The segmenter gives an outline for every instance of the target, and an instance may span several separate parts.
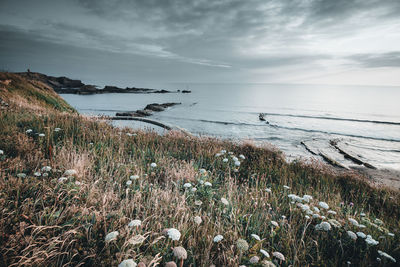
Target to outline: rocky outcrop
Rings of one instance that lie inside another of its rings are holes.
[[[165,110],[166,108],[181,104],[182,103],[175,103],[171,102],[173,103],[166,103],[160,104],[156,103],[148,104],[144,109],[140,110],[133,111],[127,112],[120,112],[116,113],[116,116],[120,116],[137,117],[145,117],[150,116],[154,113],[152,112],[161,112]]]
[[[81,80],[76,80],[65,77],[56,77],[50,76],[40,73],[33,72],[27,71],[29,72],[16,73],[29,80],[35,81],[39,81],[45,84],[54,89],[57,93],[72,94],[92,94],[115,93],[141,93],[139,94],[148,93],[175,93],[179,91],[173,91],[144,88],[131,87],[121,88],[116,86],[112,86],[108,85],[103,88],[98,88],[97,86],[84,84]],[[188,93],[185,90],[181,93]]]

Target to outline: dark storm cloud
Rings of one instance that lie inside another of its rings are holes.
[[[400,67],[400,51],[396,51],[392,52],[375,54],[360,54],[354,55],[348,58],[363,66],[369,68],[390,67]]]

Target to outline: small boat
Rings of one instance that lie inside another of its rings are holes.
[[[266,121],[265,116],[265,114],[264,113],[260,113],[259,116],[259,120],[262,121]]]

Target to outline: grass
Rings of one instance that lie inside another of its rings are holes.
[[[378,250],[386,252],[396,259],[400,259],[400,223],[400,192],[384,188],[371,187],[364,179],[353,174],[334,174],[321,163],[286,162],[280,151],[255,146],[250,143],[236,144],[215,139],[188,137],[175,132],[162,136],[153,133],[115,128],[105,123],[81,116],[51,90],[42,84],[33,84],[13,74],[1,73],[0,79],[12,79],[12,84],[0,90],[0,97],[10,105],[0,110],[0,149],[4,151],[0,158],[0,266],[116,266],[127,258],[150,266],[163,265],[169,261],[181,262],[173,255],[172,247],[183,246],[188,253],[183,266],[237,266],[241,264],[249,266],[266,266],[266,260],[280,266],[334,266],[350,264],[357,266],[396,265],[391,260],[378,254]],[[291,193],[301,196],[305,194],[312,195],[309,207],[318,207],[319,200],[326,202],[337,214],[333,215],[322,209],[319,214],[327,218],[306,219],[306,213],[287,196]],[[348,230],[369,234],[380,243],[375,246],[368,245],[362,237],[354,241],[347,234]],[[333,218],[342,226],[326,231],[316,231],[315,225]],[[237,157],[244,155],[240,167],[236,167],[231,155],[215,156],[222,150],[227,150]],[[177,228],[182,235],[178,241],[172,241],[164,231],[169,228]],[[280,252],[285,256],[285,261],[266,257],[258,251],[262,248],[269,253]],[[240,252],[236,245],[239,238],[249,243],[249,250]],[[105,243],[105,236],[112,231],[119,231],[117,239]],[[75,169],[78,173],[59,181],[65,170]],[[353,218],[367,227],[361,228],[352,225],[347,218]],[[141,219],[141,225],[132,228],[127,225],[133,219]],[[249,259],[256,255],[262,260],[256,264],[250,264]],[[133,174],[140,177],[130,185],[125,184]],[[219,234],[224,238],[217,244],[212,240]],[[203,220],[199,225],[194,222],[194,216],[200,216]],[[51,166],[51,172],[40,171],[43,166]],[[190,182],[198,191],[183,187]],[[252,238],[251,234],[260,235],[261,241]],[[228,206],[221,201],[222,196],[228,200]],[[154,169],[149,165],[154,162],[158,165]],[[38,177],[35,172],[47,173]],[[210,182],[213,186],[206,186],[203,182]],[[278,227],[272,225],[272,221],[278,222]],[[229,159],[227,164],[222,161],[225,157]]]

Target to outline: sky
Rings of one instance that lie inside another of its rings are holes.
[[[10,71],[24,71],[28,68],[35,71],[57,76],[66,76],[99,85],[110,84],[131,86],[145,84],[174,82],[269,83],[382,85],[400,86],[400,0],[166,0],[0,0],[0,69]]]

